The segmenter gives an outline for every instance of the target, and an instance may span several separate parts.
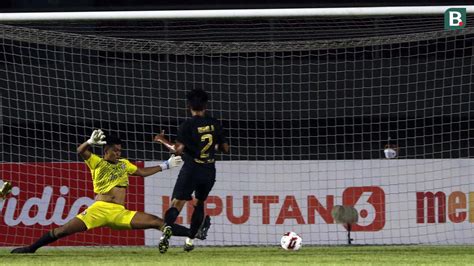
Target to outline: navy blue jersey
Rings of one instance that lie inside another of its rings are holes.
[[[222,144],[227,142],[220,124],[217,119],[206,116],[203,117],[199,116],[194,116],[182,123],[178,131],[177,141],[185,145],[184,153],[183,157],[185,161],[192,160],[197,163],[204,164],[213,164],[215,161],[215,144]]]

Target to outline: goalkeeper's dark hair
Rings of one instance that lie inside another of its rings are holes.
[[[197,111],[202,111],[206,108],[208,100],[208,95],[204,90],[200,89],[192,89],[192,90],[188,92],[186,96],[188,105],[192,110]]]
[[[105,141],[106,139],[106,143],[104,147],[105,148],[107,148],[114,145],[122,144],[122,140],[117,136],[113,135],[107,135]]]

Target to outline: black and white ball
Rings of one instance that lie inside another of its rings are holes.
[[[281,247],[286,250],[291,250],[295,251],[300,249],[302,245],[302,239],[299,235],[294,232],[288,232],[284,234],[281,239]]]

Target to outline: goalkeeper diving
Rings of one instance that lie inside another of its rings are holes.
[[[182,162],[181,157],[173,155],[167,160],[156,166],[151,167],[139,168],[126,159],[121,157],[122,147],[122,142],[119,138],[112,135],[105,136],[101,129],[93,131],[91,137],[77,148],[77,152],[89,168],[91,172],[94,190],[96,194],[95,202],[84,211],[69,221],[65,224],[46,233],[35,242],[28,246],[13,249],[10,253],[34,253],[39,248],[49,244],[61,238],[77,233],[100,227],[109,227],[113,229],[152,229],[163,230],[164,223],[162,219],[154,215],[144,212],[128,210],[124,207],[126,194],[126,190],[129,184],[129,176],[132,175],[146,177],[171,168],[179,166]],[[190,232],[189,228],[174,223],[172,229],[174,235],[187,237]],[[103,157],[93,154],[88,148],[93,145],[103,145]]]

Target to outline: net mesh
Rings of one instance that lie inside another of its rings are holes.
[[[395,17],[193,21],[64,23],[0,25],[0,35],[2,51],[0,72],[1,122],[1,179],[14,183],[13,195],[0,203],[3,246],[27,244],[48,229],[63,224],[90,203],[94,197],[88,171],[75,152],[77,145],[86,140],[95,127],[119,135],[125,141],[124,156],[142,166],[153,165],[169,156],[163,148],[151,142],[153,134],[163,129],[174,139],[179,125],[188,115],[184,95],[191,88],[204,88],[210,95],[209,113],[222,121],[232,148],[231,154],[219,156],[217,182],[206,207],[213,220],[209,239],[202,244],[219,245],[277,244],[284,231],[297,231],[305,244],[338,244],[346,242],[344,227],[335,224],[330,214],[333,205],[354,205],[360,216],[359,224],[354,227],[356,244],[468,243],[472,242],[470,206],[473,141],[473,68],[474,27],[451,31],[444,30],[442,17]],[[163,216],[178,172],[171,170],[143,180],[132,176],[126,207]],[[124,232],[99,229],[62,240],[59,245],[117,244],[126,245],[156,245],[160,235],[156,230]],[[384,160],[383,147],[389,142],[400,147],[398,159]],[[191,209],[185,208],[179,221],[188,225]]]

